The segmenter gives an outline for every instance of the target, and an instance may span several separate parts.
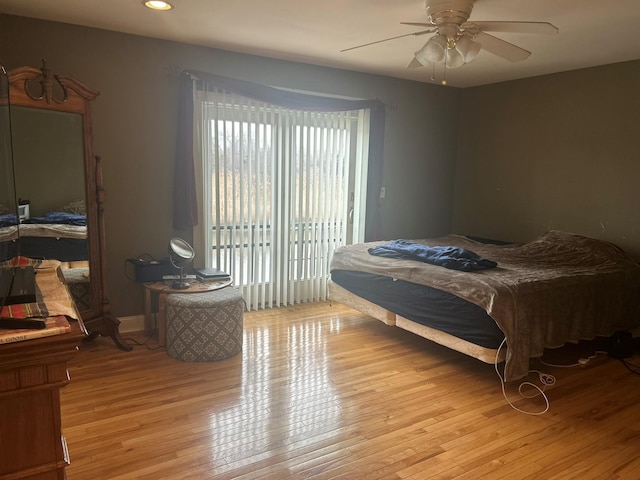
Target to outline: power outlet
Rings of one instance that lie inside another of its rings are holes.
[[[380,199],[384,199],[386,195],[386,191],[385,187],[381,187],[380,192]]]

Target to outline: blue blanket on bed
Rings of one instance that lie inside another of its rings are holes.
[[[86,215],[80,215],[63,212],[59,212],[50,212],[40,217],[32,217],[23,223],[40,224],[62,224],[80,226],[86,226],[87,222]]]
[[[481,257],[477,254],[467,249],[458,247],[448,246],[429,246],[420,244],[406,240],[396,240],[367,250],[372,255],[390,258],[407,259],[419,261],[451,269],[463,271],[471,271],[482,270],[496,267],[497,263],[491,260]]]

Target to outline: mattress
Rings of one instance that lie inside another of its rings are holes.
[[[495,322],[482,308],[452,294],[423,285],[365,272],[338,270],[332,270],[331,280],[345,289],[406,319],[436,329],[485,348],[497,349],[504,339],[504,335]]]
[[[24,224],[17,226],[0,227],[0,260],[6,260],[18,255],[36,259],[52,259],[64,262],[88,260],[87,226],[60,224]]]
[[[26,257],[38,259],[53,259],[65,262],[79,261],[88,259],[88,243],[86,239],[70,238],[36,237],[25,236],[20,238],[19,242],[20,254]]]
[[[37,237],[60,238],[87,239],[87,227],[83,225],[53,224],[24,223],[19,225],[19,233],[20,237]]]

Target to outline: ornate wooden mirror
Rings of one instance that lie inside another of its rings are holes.
[[[99,94],[74,78],[52,74],[44,61],[42,68],[20,67],[9,72],[10,111],[16,195],[19,199],[19,213],[18,238],[20,254],[27,257],[55,259],[62,261],[62,270],[91,339],[101,335],[111,337],[121,349],[132,350],[121,338],[118,329],[120,321],[111,314],[106,285],[106,270],[103,209],[104,197],[100,160],[93,152],[90,104]]]

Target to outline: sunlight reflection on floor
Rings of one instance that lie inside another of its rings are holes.
[[[341,409],[338,395],[329,376],[330,358],[328,351],[326,328],[332,335],[341,331],[341,319],[333,318],[328,321],[299,324],[275,324],[245,328],[242,358],[241,394],[231,407],[213,412],[210,418],[211,445],[242,446],[245,456],[248,445],[257,453],[274,448],[274,443],[280,442],[282,447],[327,432],[335,431],[340,421]],[[213,457],[220,456],[211,451]],[[283,376],[283,370],[289,374]]]

